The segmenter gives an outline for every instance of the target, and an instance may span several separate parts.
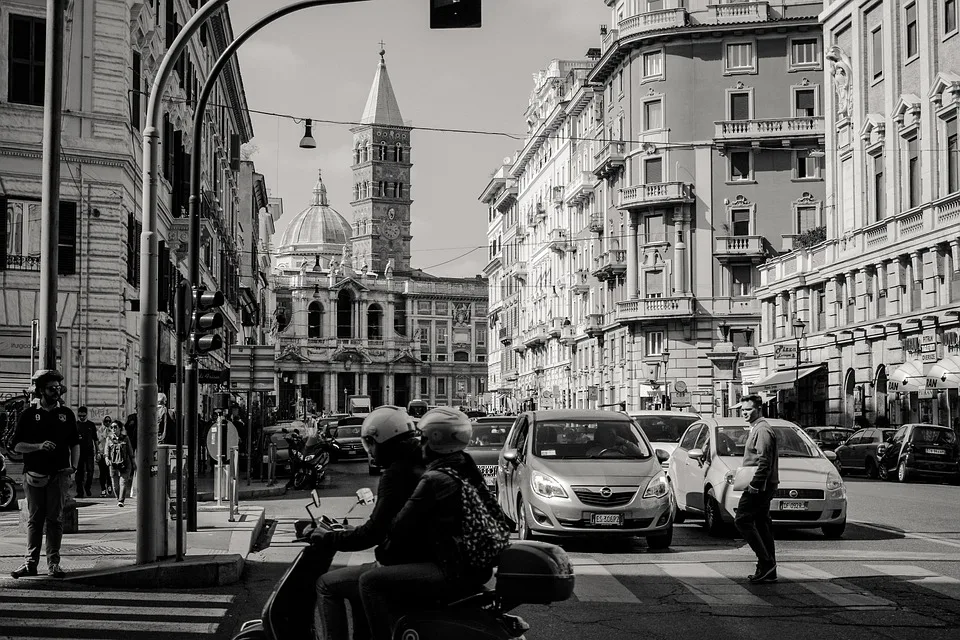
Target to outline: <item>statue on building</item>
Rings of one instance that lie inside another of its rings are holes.
[[[387,261],[384,272],[387,279],[392,278],[394,269],[394,260],[391,256]]]
[[[833,45],[827,51],[825,57],[830,64],[830,71],[833,82],[836,99],[836,111],[838,118],[850,117],[851,109],[851,103],[850,88],[852,67],[849,58],[838,45]]]

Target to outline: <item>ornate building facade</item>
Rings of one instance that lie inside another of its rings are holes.
[[[704,414],[726,414],[742,393],[741,365],[748,370],[755,359],[761,316],[755,293],[760,263],[814,237],[823,223],[825,185],[816,151],[823,146],[823,46],[817,17],[823,3],[795,0],[780,3],[742,2],[604,0],[611,10],[611,27],[602,26],[600,46],[589,51],[586,73],[560,74],[554,103],[544,103],[538,86],[527,113],[530,135],[505,175],[495,178],[481,197],[489,206],[490,225],[503,229],[501,252],[488,263],[488,276],[501,290],[503,312],[490,317],[503,345],[520,356],[515,362],[506,350],[495,355],[502,394],[533,398],[526,389],[547,389],[552,401],[575,407],[686,408]],[[534,274],[526,261],[549,254],[554,268]],[[507,314],[513,295],[526,316]],[[519,382],[526,370],[541,378],[534,384]],[[512,266],[507,256],[514,244],[519,254]],[[553,379],[542,362],[556,363]],[[519,379],[510,379],[516,361]]]
[[[368,394],[374,406],[388,404],[406,405],[411,399],[423,399],[434,405],[478,406],[487,390],[487,286],[485,278],[438,278],[411,266],[411,129],[404,125],[382,54],[360,124],[354,128],[352,224],[331,206],[327,188],[320,177],[314,188],[310,205],[289,222],[276,246],[274,263],[276,368],[278,376],[278,416],[293,418],[297,409],[343,413],[349,395]]]
[[[832,88],[826,92],[826,174],[828,199],[825,240],[766,262],[761,268],[758,294],[763,306],[761,368],[753,388],[768,391],[771,409],[806,424],[839,424],[852,427],[858,419],[891,423],[930,422],[957,427],[960,411],[960,168],[957,126],[960,103],[960,34],[954,2],[835,0],[827,3],[821,15]],[[776,356],[794,352],[799,367]],[[794,411],[796,394],[801,411]]]

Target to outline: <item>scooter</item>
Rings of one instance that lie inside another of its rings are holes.
[[[284,436],[288,443],[289,459],[291,478],[290,483],[295,489],[316,488],[323,480],[332,455],[339,446],[333,441],[327,441],[317,436],[311,436],[304,440],[297,430],[292,433]]]
[[[522,604],[548,604],[568,599],[573,593],[575,577],[568,556],[559,546],[541,542],[521,541],[512,544],[502,553],[498,564],[495,589],[482,588],[472,593],[451,594],[450,598],[410,613],[399,620],[393,631],[393,640],[523,640],[523,635],[530,627],[521,617],[506,613]],[[261,619],[245,622],[233,640],[288,640],[313,638],[313,626],[316,604],[315,583],[318,577],[330,569],[334,553],[322,554],[309,545],[296,558],[267,600]],[[306,542],[316,528],[334,528],[347,526],[324,516],[314,518],[311,507],[320,507],[319,495],[313,490],[313,502],[306,506],[311,519],[296,522],[297,540]],[[361,497],[358,491],[358,504],[364,503]]]
[[[4,456],[0,453],[0,510],[6,510],[15,506],[17,502],[17,483],[6,473],[5,460]]]

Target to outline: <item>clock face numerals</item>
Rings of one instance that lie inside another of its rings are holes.
[[[382,235],[389,240],[395,240],[400,236],[401,230],[399,224],[392,220],[390,220],[384,223],[382,231]]]

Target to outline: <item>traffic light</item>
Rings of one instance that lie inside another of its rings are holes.
[[[189,338],[191,322],[193,302],[193,293],[189,283],[185,279],[181,279],[177,285],[175,301],[175,322],[178,341],[182,343]]]
[[[430,29],[450,29],[481,28],[482,0],[430,0]]]
[[[218,291],[207,291],[202,288],[198,288],[194,290],[193,307],[193,318],[192,333],[190,339],[190,347],[193,353],[202,354],[217,350],[223,347],[223,342],[220,336],[209,332],[223,326],[223,314],[217,309],[225,303],[224,295]]]

